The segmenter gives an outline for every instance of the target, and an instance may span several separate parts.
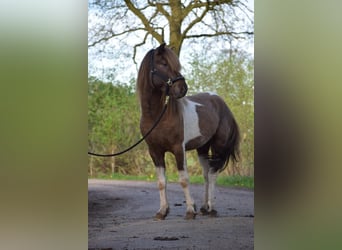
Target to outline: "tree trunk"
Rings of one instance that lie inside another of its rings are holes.
[[[183,20],[182,14],[182,5],[180,0],[170,0],[171,13],[171,17],[169,18],[170,36],[170,41],[169,45],[174,51],[178,57],[179,57],[182,44],[184,39],[181,32],[181,28]]]

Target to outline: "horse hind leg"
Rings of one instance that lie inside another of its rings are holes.
[[[217,173],[213,172],[211,160],[208,154],[210,146],[210,142],[208,142],[208,143],[201,147],[197,149],[198,156],[200,164],[201,164],[205,183],[204,186],[205,187],[204,194],[204,202],[201,208],[200,209],[201,214],[203,215],[216,216],[218,212],[214,209],[215,199],[214,192],[217,175]]]
[[[216,180],[219,172],[215,172],[211,166],[210,165],[210,161],[208,155],[200,154],[198,155],[200,163],[202,167],[205,184],[204,202],[200,210],[201,214],[204,215],[208,215],[212,217],[216,217],[217,216],[217,212],[214,208],[215,204],[215,188]]]
[[[203,155],[198,154],[199,160],[202,167],[202,170],[205,183],[204,186],[205,190],[204,191],[204,202],[201,208],[200,209],[201,214],[204,215],[208,215],[208,210],[209,208],[208,203],[208,199],[209,181],[209,174],[208,176],[209,170],[208,157],[209,156],[201,154]]]
[[[216,200],[215,194],[216,182],[218,175],[226,166],[228,162],[230,153],[227,153],[227,139],[224,139],[224,136],[216,136],[212,141],[210,146],[211,152],[211,156],[207,160],[206,165],[207,163],[207,168],[208,196],[208,211],[209,215],[214,217],[217,216],[217,211],[214,209]]]
[[[217,181],[218,172],[213,171],[213,169],[209,169],[208,176],[208,183],[209,181],[208,188],[208,210],[209,216],[215,217],[217,216],[217,212],[214,208],[216,199],[215,195],[216,179]]]

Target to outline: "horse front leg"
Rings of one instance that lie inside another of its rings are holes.
[[[167,200],[166,189],[166,188],[165,167],[158,167],[157,165],[156,170],[158,179],[157,183],[158,183],[159,192],[160,196],[160,208],[156,214],[155,218],[159,220],[164,220],[167,215],[168,215],[169,211],[169,205]]]
[[[165,153],[156,152],[152,150],[150,150],[150,154],[154,163],[156,168],[156,172],[158,180],[157,181],[157,185],[159,190],[160,198],[160,208],[154,217],[158,220],[164,220],[167,215],[168,215],[169,211],[169,205],[167,200],[166,189],[165,165],[165,161],[164,159]]]
[[[175,154],[179,176],[179,182],[184,192],[185,197],[186,201],[186,207],[187,205],[185,219],[195,219],[197,213],[196,212],[196,207],[192,197],[190,193],[189,186],[189,178],[187,170],[187,167],[184,148],[182,146],[182,149],[177,151]]]

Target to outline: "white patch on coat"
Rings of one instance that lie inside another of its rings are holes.
[[[202,104],[188,100],[188,99],[183,98],[182,102],[183,106],[183,112],[184,132],[184,144],[197,137],[201,136],[199,125],[199,118],[196,110],[196,106],[202,106]]]
[[[205,93],[208,93],[209,95],[213,95],[217,96],[219,95],[215,92],[214,92],[209,91]]]

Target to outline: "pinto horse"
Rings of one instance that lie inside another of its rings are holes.
[[[169,212],[169,206],[166,193],[165,160],[165,153],[170,152],[175,156],[179,177],[179,181],[185,195],[186,203],[186,219],[194,219],[196,215],[196,207],[189,189],[189,178],[187,170],[186,155],[185,151],[196,149],[203,172],[205,183],[204,203],[200,210],[203,215],[216,216],[214,191],[216,179],[219,172],[225,168],[229,160],[237,161],[239,154],[239,129],[232,113],[223,100],[218,95],[211,93],[202,93],[191,96],[185,96],[188,89],[184,78],[180,73],[180,62],[175,53],[163,43],[157,48],[149,51],[143,59],[138,73],[137,84],[137,91],[140,99],[141,111],[140,129],[142,134],[146,134],[160,116],[167,100],[167,108],[159,123],[145,140],[148,146],[149,152],[155,166],[158,179],[157,183],[160,194],[160,207],[155,218],[161,220],[165,218]]]

